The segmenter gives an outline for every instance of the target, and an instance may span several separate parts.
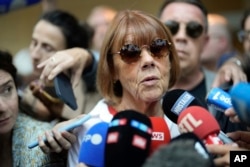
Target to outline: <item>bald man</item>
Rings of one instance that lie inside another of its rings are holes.
[[[218,68],[221,64],[229,58],[235,55],[236,53],[233,49],[231,35],[227,19],[223,16],[218,14],[217,14],[212,13],[208,14],[208,34],[209,38],[208,42],[203,51],[202,54],[201,58],[202,66],[211,71],[212,71],[216,72]],[[223,62],[219,62],[221,61],[223,58]]]
[[[95,56],[98,60],[99,57],[99,54],[103,41],[105,34],[110,22],[112,21],[115,16],[117,12],[116,10],[110,7],[106,6],[97,6],[93,8],[89,15],[87,19],[87,23],[92,27],[94,31],[91,48],[94,52]]]

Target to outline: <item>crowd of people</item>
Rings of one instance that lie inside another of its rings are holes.
[[[248,9],[244,14],[241,24],[241,31],[237,34],[244,47],[244,54],[236,53],[232,45],[231,36],[226,18],[220,15],[208,13],[207,9],[200,0],[167,0],[160,7],[158,17],[139,10],[124,10],[118,11],[105,6],[96,7],[86,20],[86,24],[82,24],[71,14],[62,10],[56,9],[43,13],[34,27],[29,52],[33,65],[32,80],[18,93],[19,88],[17,72],[12,62],[12,56],[7,52],[1,51],[0,62],[0,146],[1,150],[0,155],[0,166],[60,166],[79,167],[88,165],[78,161],[81,145],[89,129],[100,122],[110,123],[115,114],[128,110],[134,110],[149,117],[160,117],[165,120],[172,141],[157,151],[147,160],[143,166],[157,165],[157,158],[161,160],[160,165],[170,167],[174,162],[170,159],[176,155],[181,161],[184,154],[173,154],[165,157],[164,154],[171,154],[171,149],[191,148],[194,142],[187,141],[186,145],[178,141],[178,137],[182,136],[179,131],[179,127],[165,115],[162,106],[162,99],[166,92],[177,89],[186,90],[196,97],[217,120],[221,130],[233,139],[234,143],[221,145],[203,145],[203,149],[215,157],[210,157],[212,161],[205,161],[192,148],[191,153],[196,157],[197,163],[202,161],[203,166],[230,166],[230,150],[250,150],[250,135],[248,126],[241,122],[233,108],[227,109],[224,113],[209,107],[206,101],[206,97],[211,88],[220,86],[226,83],[235,84],[249,81],[250,43],[250,13]],[[62,72],[70,78],[79,109],[74,111],[60,100],[54,101],[47,97],[44,87],[53,84],[53,79]],[[64,126],[69,125],[86,116],[88,114],[96,116],[71,131],[59,131]],[[34,140],[38,140],[39,147],[28,149],[27,144]],[[189,158],[183,158],[183,163],[177,163],[180,167],[188,164],[184,162]],[[220,66],[216,63],[221,58],[223,62]]]

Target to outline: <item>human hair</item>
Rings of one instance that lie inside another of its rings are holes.
[[[205,31],[207,31],[208,27],[208,20],[207,18],[208,12],[206,8],[201,0],[165,0],[161,6],[158,14],[158,17],[160,17],[163,11],[166,7],[167,6],[170,4],[174,2],[180,2],[187,3],[193,5],[197,7],[201,10],[204,15],[205,21]]]
[[[17,86],[17,70],[13,64],[12,61],[12,56],[9,52],[0,50],[0,70],[3,70],[11,75],[13,79],[16,86]]]
[[[119,12],[114,19],[107,31],[104,41],[103,46],[101,50],[97,73],[97,86],[99,91],[104,98],[108,101],[115,103],[119,102],[122,96],[122,87],[119,81],[116,82],[114,77],[116,73],[113,60],[114,55],[112,50],[114,45],[120,47],[124,45],[127,36],[128,31],[134,36],[133,40],[138,44],[142,45],[146,43],[150,43],[156,36],[163,39],[166,39],[171,45],[169,49],[169,57],[171,66],[170,73],[169,87],[172,87],[175,83],[180,72],[178,59],[177,55],[171,36],[171,34],[164,24],[157,18],[152,15],[145,13],[141,11],[131,10],[125,10]]]
[[[89,40],[88,30],[78,22],[77,18],[71,14],[65,11],[59,10],[54,10],[56,11],[52,11],[44,13],[41,17],[40,20],[44,20],[58,27],[62,32],[65,38],[67,48],[79,47],[84,48],[88,48],[90,39]]]
[[[247,19],[250,15],[250,9],[246,9],[243,14],[241,21],[241,28],[243,31],[245,27],[245,23]]]

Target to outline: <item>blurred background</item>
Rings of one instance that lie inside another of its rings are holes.
[[[0,48],[6,50],[10,52],[14,55],[20,50],[28,47],[31,40],[32,29],[41,13],[43,8],[42,5],[41,0],[0,0]],[[107,5],[117,10],[128,9],[136,9],[145,11],[156,15],[160,7],[164,0],[46,0],[49,1],[53,1],[58,8],[68,11],[75,15],[78,19],[84,21],[90,12],[92,8],[98,5]],[[234,44],[239,51],[243,50],[237,39],[236,33],[240,28],[240,22],[242,14],[245,8],[250,7],[250,0],[207,0],[203,0],[209,12],[218,13],[224,15],[229,21],[230,26],[232,31]]]

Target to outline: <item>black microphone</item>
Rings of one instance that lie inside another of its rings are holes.
[[[181,167],[192,167],[196,166],[203,167],[213,167],[215,166],[213,161],[212,156],[207,150],[203,142],[193,133],[188,132],[180,135],[172,139],[169,144],[163,145],[157,150],[146,160],[142,167],[174,167],[172,166]]]
[[[133,110],[127,110],[119,112],[115,115],[110,123],[107,134],[105,153],[105,166],[110,167],[138,167],[142,165],[148,156],[150,150],[152,131],[152,125],[150,119],[145,115]]]
[[[200,106],[206,108],[199,99],[195,98],[192,94],[185,90],[180,89],[176,89],[168,92],[164,95],[163,100],[162,106],[164,113],[172,122],[177,123],[177,120],[179,115],[182,111],[188,107],[193,106]]]

